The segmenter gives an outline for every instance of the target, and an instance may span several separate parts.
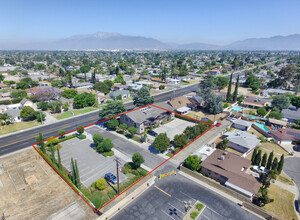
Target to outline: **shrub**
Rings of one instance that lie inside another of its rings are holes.
[[[230,106],[230,104],[228,103],[224,103],[223,106],[224,109]]]
[[[105,189],[107,184],[105,179],[100,179],[96,181],[95,184],[95,188],[96,188],[101,191]]]
[[[81,140],[86,138],[86,135],[81,135],[76,137],[79,139],[81,139]]]
[[[199,214],[199,212],[195,211],[190,214],[190,215],[192,219],[196,219]]]
[[[196,206],[197,210],[200,211],[203,209],[204,205],[201,203],[197,203]]]
[[[146,176],[148,172],[149,171],[144,170],[146,169],[141,169],[139,172],[140,175],[142,176]]]
[[[266,109],[261,107],[262,108],[258,108],[257,110],[257,114],[260,116],[265,116],[267,113]]]
[[[112,151],[104,152],[102,154],[103,156],[108,157],[113,156],[114,155],[114,151],[110,150]]]
[[[184,163],[184,166],[194,171],[199,171],[201,167],[201,159],[203,158],[196,156],[198,155],[191,155],[189,156],[188,156]]]

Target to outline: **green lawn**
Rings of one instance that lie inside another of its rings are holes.
[[[37,125],[41,125],[41,123],[35,120],[33,121],[28,121],[16,122],[16,123],[5,126],[1,126],[0,135],[2,135],[14,132],[21,130],[26,129],[37,126]]]
[[[60,120],[63,119],[78,115],[90,112],[98,109],[96,108],[91,107],[87,108],[81,109],[72,110],[68,110],[68,111],[61,114],[57,116],[56,115],[56,119]],[[71,113],[72,111],[74,114],[73,116]]]

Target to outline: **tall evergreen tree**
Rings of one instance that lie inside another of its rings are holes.
[[[52,160],[53,164],[56,164],[55,153],[54,155],[55,151],[55,147],[52,146],[51,149],[51,162]]]
[[[74,161],[72,157],[71,159],[71,164],[72,174],[71,179],[72,183],[76,186],[76,172],[74,164]]]
[[[58,167],[61,171],[62,170],[62,166],[60,152],[58,147],[57,151],[58,161]]]
[[[77,160],[75,160],[75,165],[76,179],[76,184],[77,188],[80,188],[80,181],[79,172],[77,164]]]
[[[94,85],[96,83],[96,79],[95,74],[96,76],[96,70],[94,70],[92,74],[91,81]]]
[[[257,155],[256,156],[255,161],[255,165],[258,165],[259,167],[261,160],[261,158],[262,154],[261,156],[262,152],[263,151],[259,150]]]
[[[265,167],[266,166],[267,158],[267,153],[264,153],[261,163],[261,166]]]
[[[267,167],[265,167],[269,170],[270,170],[273,160],[274,153],[272,152],[274,151],[272,151],[269,156],[268,158]]]
[[[273,162],[272,165],[272,170],[273,170],[277,171],[278,165],[278,161],[277,157],[275,157]]]
[[[235,90],[233,94],[233,101],[236,101],[237,99],[238,94],[239,80],[239,75],[238,75],[235,87]]]
[[[232,78],[233,74],[231,74],[228,86],[227,97],[226,95],[226,100],[229,101],[231,100],[231,92],[232,82]]]
[[[256,157],[258,149],[259,148],[255,148],[252,155],[251,160],[251,161],[254,166],[256,158]]]
[[[277,167],[278,174],[280,174],[283,168],[284,162],[284,155],[282,154],[278,165],[278,169]]]

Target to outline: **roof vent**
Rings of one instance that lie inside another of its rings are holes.
[[[220,160],[224,160],[225,159],[225,155],[221,155]]]

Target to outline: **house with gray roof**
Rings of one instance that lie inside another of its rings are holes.
[[[6,113],[12,117],[12,121],[10,122],[21,122],[22,120],[20,114],[21,110],[19,109],[9,109],[4,112],[5,113]]]
[[[228,146],[242,153],[244,153],[243,156],[245,157],[259,145],[260,141],[259,138],[258,140],[256,135],[254,135],[250,134],[244,131],[237,131],[235,132],[227,132],[223,135],[229,140]]]
[[[111,93],[110,94],[109,96],[113,99],[115,100],[119,100],[126,99],[130,97],[130,91],[128,90],[117,90],[119,91],[115,91]]]
[[[144,132],[146,128],[148,128],[152,126],[157,125],[161,123],[174,118],[175,117],[174,113],[164,110],[163,109],[151,106],[148,106],[128,113],[120,116],[120,121],[121,125],[123,123],[127,124],[128,127],[133,127],[137,128],[137,133],[139,134]]]
[[[237,120],[232,120],[230,121],[234,124],[231,125],[235,128],[240,129],[244,131],[248,131],[251,127],[253,123],[252,122],[240,119],[235,119]]]
[[[288,119],[288,122],[290,122],[294,123],[296,119],[300,119],[300,109],[298,109],[295,107],[291,107],[288,109],[284,109],[281,111],[284,116],[284,118]]]

